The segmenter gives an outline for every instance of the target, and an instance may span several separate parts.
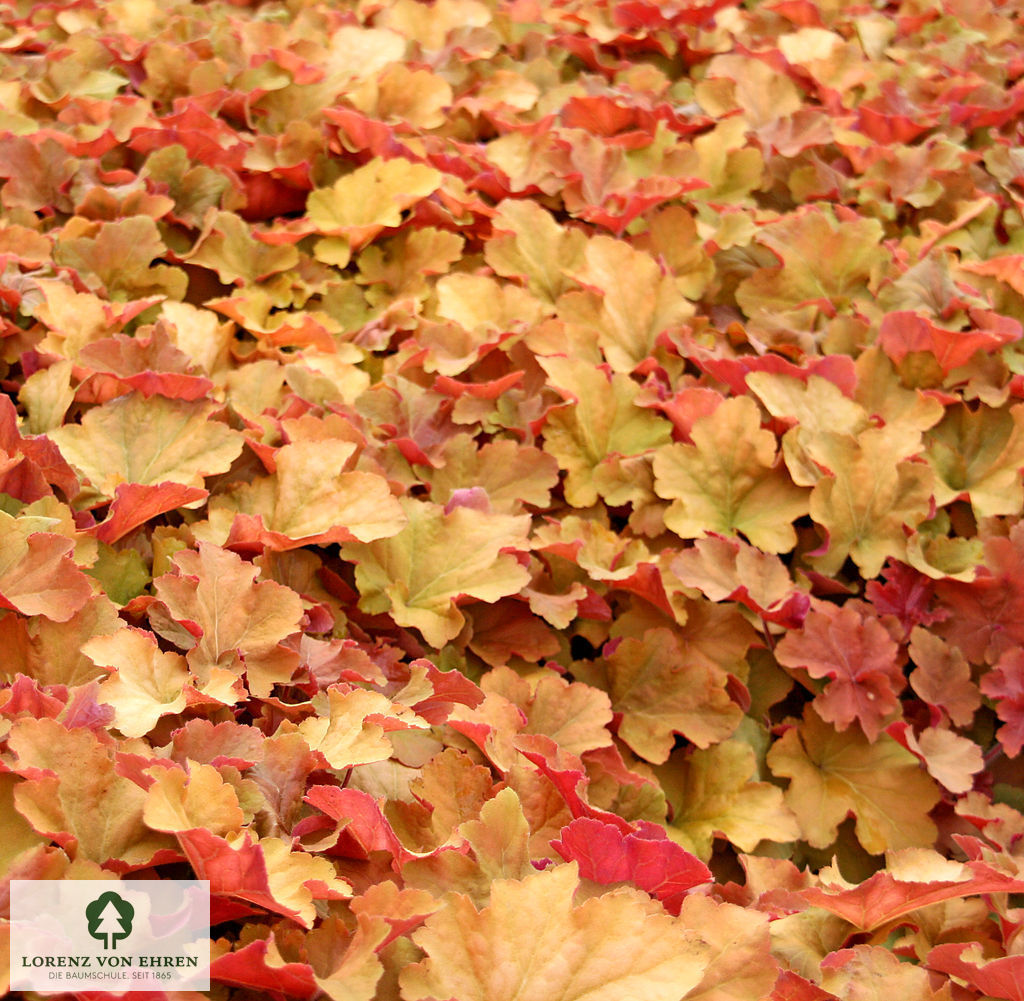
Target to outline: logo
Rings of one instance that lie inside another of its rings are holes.
[[[118,996],[132,992],[149,992],[208,991],[211,948],[209,882],[196,880],[14,880],[10,880],[10,973],[12,993],[28,991],[80,996],[79,992],[102,992],[96,996]]]
[[[85,908],[85,913],[88,924],[88,931],[91,937],[102,941],[105,949],[116,949],[116,943],[131,934],[135,911],[133,906],[116,892],[109,891],[102,894]]]

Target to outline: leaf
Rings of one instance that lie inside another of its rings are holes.
[[[316,913],[313,899],[341,899],[351,896],[351,887],[339,877],[328,859],[291,849],[290,844],[275,838],[258,838],[247,828],[226,839],[200,827],[179,832],[177,837],[197,878],[209,880],[211,894],[230,896],[292,919],[306,929],[312,928]]]
[[[973,740],[944,727],[925,727],[917,736],[908,728],[901,738],[906,742],[906,746],[920,758],[930,775],[951,792],[964,793],[971,790],[975,781],[974,776],[984,769],[984,761],[981,749]],[[900,739],[895,730],[891,734]],[[906,725],[898,722],[897,727]]]
[[[27,378],[18,394],[18,398],[27,411],[26,430],[32,434],[43,434],[60,426],[75,397],[75,390],[71,387],[72,363],[65,360],[37,372]]]
[[[159,396],[148,399],[135,391],[88,411],[80,425],[66,425],[49,434],[69,463],[91,482],[97,493],[108,499],[114,497],[117,486],[124,483],[155,486],[167,481],[201,489],[204,476],[225,472],[241,453],[244,439],[240,433],[211,418],[216,408],[215,404],[167,399]]]
[[[996,714],[1004,725],[998,730],[998,739],[1004,750],[1010,757],[1016,757],[1024,745],[1024,652],[1017,648],[1004,651],[991,671],[982,677],[979,686],[982,693],[995,701]]]
[[[357,564],[356,581],[361,595],[360,606],[372,614],[388,611],[399,625],[417,627],[430,645],[440,648],[457,634],[465,621],[454,601],[464,595],[491,602],[519,591],[529,580],[529,574],[508,550],[525,549],[528,517],[483,512],[460,506],[447,511],[438,505],[407,498],[400,502],[409,522],[395,537],[369,543],[347,543],[342,546],[343,557]]]
[[[0,607],[16,610],[26,615],[41,615],[56,622],[67,622],[83,609],[93,593],[89,580],[68,555],[74,547],[73,541],[62,535],[39,530],[48,520],[28,517],[14,518],[0,510]]]
[[[175,570],[154,580],[153,588],[164,609],[152,605],[149,617],[155,631],[185,650],[189,668],[201,685],[209,681],[214,669],[247,674],[252,694],[268,694],[274,682],[288,682],[298,663],[298,655],[280,646],[281,641],[298,630],[303,612],[298,594],[272,581],[255,582],[260,570],[228,551],[201,542],[197,551],[182,550],[173,559]]]
[[[336,439],[319,441],[297,441],[280,447],[274,455],[275,471],[270,477],[259,477],[214,497],[210,504],[211,519],[235,512],[258,520],[254,528],[243,527],[239,536],[253,536],[270,549],[284,551],[307,545],[358,541],[367,542],[396,535],[405,526],[407,519],[383,477],[371,472],[344,470],[356,447],[353,443]]]
[[[418,852],[431,851],[442,846],[460,843],[462,836],[459,832],[462,824],[479,818],[484,805],[494,794],[494,782],[487,768],[473,761],[469,755],[451,746],[433,756],[423,767],[419,776],[410,783],[411,802],[392,802],[388,814],[394,830],[404,843]]]
[[[700,983],[683,996],[686,1001],[743,1001],[755,997],[764,998],[775,983],[779,968],[770,950],[768,917],[759,912],[697,894],[692,894],[684,900],[680,916],[687,924],[699,930],[703,939],[712,947],[711,961]]]
[[[507,199],[500,202],[492,223],[497,235],[485,244],[485,259],[497,274],[507,277],[524,277],[530,292],[552,306],[561,294],[574,286],[567,274],[582,264],[587,241],[585,235],[577,229],[561,227],[536,201],[528,199]]]
[[[872,875],[858,885],[811,887],[799,891],[800,895],[812,904],[838,915],[858,929],[872,931],[920,909],[945,900],[954,900],[987,893],[1018,892],[1022,881],[979,861],[958,862],[944,858],[937,852],[924,849],[903,849],[886,853],[887,868]]]
[[[550,491],[558,483],[558,465],[552,456],[534,447],[519,445],[510,439],[496,439],[479,448],[468,434],[458,434],[448,441],[442,453],[443,463],[440,468],[428,471],[426,477],[431,485],[431,499],[436,503],[445,504],[461,489],[470,484],[484,489],[492,510],[509,514],[521,513],[524,503],[546,509],[550,504]]]
[[[808,206],[802,211],[789,214],[759,230],[758,240],[772,250],[781,261],[778,267],[760,268],[741,282],[736,291],[737,303],[751,318],[772,311],[792,310],[807,303],[824,301],[837,308],[847,307],[854,299],[869,297],[872,279],[888,262],[889,255],[883,246],[881,224],[875,219],[862,217],[840,221],[829,211],[816,206]]]
[[[574,670],[580,679],[608,692],[613,712],[622,716],[617,733],[638,755],[659,765],[668,759],[677,732],[703,749],[724,740],[735,730],[742,718],[742,710],[732,702],[726,690],[727,678],[725,671],[685,652],[674,632],[668,628],[647,629],[641,639],[624,638],[610,654],[590,668],[581,663]]]
[[[152,783],[147,790],[143,816],[146,824],[155,830],[172,833],[193,830],[198,828],[218,836],[223,836],[239,830],[245,818],[235,789],[213,765],[189,762],[187,769],[156,767],[149,770]]]
[[[752,781],[757,770],[753,749],[738,739],[730,739],[704,750],[694,750],[685,756],[678,751],[657,773],[672,808],[669,836],[706,862],[711,858],[713,838],[724,837],[743,851],[752,851],[763,840],[786,842],[799,838],[799,827],[779,788],[766,782]]]
[[[258,938],[234,950],[211,958],[210,969],[211,979],[252,992],[274,990],[290,997],[307,998],[316,993],[318,985],[313,969],[307,962],[281,962],[278,950],[271,948],[272,939]]]
[[[927,962],[931,969],[956,977],[984,996],[990,996],[1010,1001],[1024,1001],[1024,957],[1018,954],[991,958],[984,956],[981,944],[952,942],[937,945],[928,953]]]
[[[692,314],[693,309],[680,293],[671,277],[663,274],[654,259],[623,241],[597,235],[588,241],[584,253],[584,266],[570,275],[589,291],[579,293],[567,293],[558,300],[558,315],[568,322],[583,325],[596,333],[597,341],[613,372],[629,373],[653,352],[657,336],[668,328],[679,325]]]
[[[544,357],[537,359],[555,385],[574,401],[565,408],[552,410],[547,417],[544,430],[544,449],[555,457],[568,474],[564,486],[566,499],[575,507],[584,508],[596,503],[600,492],[595,481],[595,472],[610,457],[640,455],[669,441],[670,423],[635,404],[640,388],[627,376],[617,373],[608,378],[602,371],[585,361],[560,357]]]
[[[158,322],[147,339],[119,334],[86,344],[78,353],[78,362],[98,372],[112,375],[148,397],[158,394],[174,399],[197,400],[207,395],[213,388],[213,382],[198,372],[187,353],[172,343],[167,324]],[[168,304],[164,303],[164,312],[168,312]]]
[[[164,850],[173,847],[173,839],[151,832],[142,821],[146,794],[138,785],[116,773],[113,749],[86,728],[69,729],[52,719],[22,719],[13,723],[8,744],[17,757],[16,771],[43,770],[43,776],[29,778],[15,788],[15,807],[38,832],[55,838],[62,844],[75,843],[74,854],[101,864],[116,860],[133,866],[147,865]]]
[[[738,601],[766,620],[796,628],[804,619],[810,606],[810,597],[797,589],[786,567],[777,556],[764,553],[739,539],[710,535],[697,540],[693,547],[680,553],[672,560],[671,569],[682,584],[699,589],[709,600],[719,602],[726,600]]]
[[[973,581],[940,580],[935,586],[941,620],[934,628],[936,632],[961,651],[973,663],[995,663],[1004,652],[1024,643],[1024,575],[1024,526],[1017,525],[1011,529],[1008,537],[993,535],[984,538],[984,571]]]
[[[542,734],[551,737],[563,750],[578,756],[590,750],[611,745],[612,739],[607,727],[613,716],[608,697],[605,693],[587,684],[566,681],[555,675],[543,676],[531,683],[508,667],[498,666],[480,681],[483,692],[500,694],[520,708],[526,719],[522,732]]]
[[[411,727],[425,729],[427,725],[411,709],[393,702],[381,693],[354,688],[347,692],[333,686],[319,702],[320,715],[307,718],[299,724],[298,730],[312,750],[320,752],[332,768],[341,769],[389,758],[393,752],[392,745],[385,735],[385,730],[403,729]]]
[[[103,677],[104,673],[82,652],[82,648],[92,637],[110,634],[124,627],[115,605],[106,596],[93,594],[81,608],[63,623],[38,616],[31,621],[9,614],[0,619],[0,632],[5,649],[4,676],[8,679],[19,673],[37,680],[45,686],[57,685],[76,686]]]
[[[978,330],[963,332],[942,326],[912,311],[889,312],[880,324],[879,343],[888,356],[898,365],[909,355],[927,353],[934,357],[944,375],[968,362],[977,351],[993,352],[1002,344],[1019,337],[1019,333]]]
[[[103,543],[112,544],[161,514],[204,501],[208,496],[207,491],[198,487],[168,481],[156,484],[120,483],[114,489],[114,497],[109,507],[107,518],[92,530],[92,534]]]
[[[215,270],[222,284],[251,285],[264,280],[271,275],[294,268],[299,263],[299,254],[295,247],[287,244],[271,245],[258,239],[249,225],[233,212],[217,211],[205,223],[203,233],[192,252],[184,259],[191,265]]]
[[[725,400],[712,415],[696,419],[691,432],[693,445],[677,443],[659,449],[654,458],[655,490],[660,497],[674,501],[665,514],[665,524],[681,538],[700,538],[710,532],[731,535],[741,531],[753,545],[771,554],[791,551],[797,540],[791,522],[808,512],[808,493],[795,485],[777,460],[775,435],[761,428],[760,414],[755,403],[746,396]]]
[[[384,229],[398,227],[402,220],[402,212],[437,190],[441,182],[441,174],[433,168],[401,158],[383,160],[378,157],[342,176],[330,188],[318,188],[310,193],[307,203],[308,218],[318,231],[329,236],[344,236],[354,246],[362,246]]]
[[[186,274],[180,269],[163,264],[152,265],[153,261],[164,257],[167,251],[155,221],[149,216],[136,215],[110,222],[91,223],[77,216],[63,230],[54,248],[54,262],[75,269],[86,288],[104,294],[112,300],[122,301],[156,295],[166,295],[174,299],[183,299],[187,283]]]
[[[933,990],[927,971],[921,967],[902,962],[898,956],[882,946],[858,945],[853,948],[836,951],[822,961],[822,986],[844,1000],[884,1001],[895,993],[909,1001],[930,1001],[953,997],[949,990]]]
[[[831,678],[813,703],[818,715],[842,733],[856,720],[871,743],[875,741],[883,727],[900,711],[899,696],[906,684],[897,655],[898,647],[881,621],[863,609],[847,604],[841,607],[821,601],[815,603],[800,629],[786,632],[775,649],[776,660],[783,666],[807,671],[811,678]]]
[[[712,880],[711,871],[699,860],[666,838],[647,831],[625,834],[616,827],[591,818],[578,818],[562,829],[551,845],[565,861],[577,861],[580,876],[604,885],[631,882],[661,901],[669,913],[678,915],[688,892]]]
[[[187,703],[188,671],[184,657],[176,653],[161,651],[151,634],[132,628],[126,628],[108,636],[93,637],[81,649],[96,665],[115,669],[111,676],[100,685],[100,699],[115,708],[114,724],[126,737],[141,737],[150,732],[162,716],[181,712]]]
[[[492,885],[491,904],[479,912],[465,895],[455,894],[412,937],[426,953],[426,960],[403,969],[400,980],[403,1001],[456,997],[461,1001],[507,1001],[528,996],[533,1001],[611,1001],[634,995],[653,1001],[674,1001],[698,982],[707,962],[706,949],[695,934],[634,891],[618,890],[573,906],[573,894],[578,884],[576,865],[568,864],[516,880],[498,880]]]
[[[768,764],[774,774],[792,779],[784,799],[798,819],[804,837],[813,847],[826,848],[836,838],[838,826],[852,810],[856,818],[856,837],[870,854],[901,848],[929,846],[935,841],[937,830],[927,814],[942,796],[935,782],[920,769],[916,758],[885,733],[872,743],[855,727],[838,734],[811,708],[806,709],[804,722],[787,730],[768,752]]]
[[[505,787],[481,806],[478,819],[465,821],[458,826],[459,833],[469,844],[483,879],[492,882],[497,879],[521,879],[534,871],[531,863],[529,849],[530,828],[517,795],[511,787]]]
[[[948,645],[942,638],[920,626],[916,626],[911,633],[909,651],[910,659],[916,666],[909,676],[910,685],[917,695],[930,705],[944,711],[955,725],[965,727],[972,723],[976,711],[981,705],[981,695],[977,686],[972,680],[970,665],[957,647]]]
[[[906,527],[913,529],[929,516],[934,478],[928,466],[905,460],[918,449],[919,436],[893,424],[882,428],[864,430],[858,436],[822,433],[807,447],[814,461],[832,473],[818,480],[810,496],[810,515],[828,534],[828,551],[815,560],[816,569],[825,574],[834,574],[848,556],[855,561],[865,579],[877,576],[887,558],[903,559],[907,551]]]
[[[1020,469],[1024,466],[1024,403],[1005,409],[986,408],[974,413],[964,406],[948,407],[942,421],[929,432],[926,456],[935,473],[935,502],[941,507],[967,494],[977,518],[1016,513],[1024,506],[1024,488],[1021,483]]]

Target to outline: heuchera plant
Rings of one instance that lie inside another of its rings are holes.
[[[383,0],[184,3],[179,0],[9,0],[0,7],[0,739],[0,863],[4,880],[198,876],[213,887],[211,997],[352,1001],[863,1001],[1024,1001],[1024,488],[1024,6],[1017,0],[768,0]]]

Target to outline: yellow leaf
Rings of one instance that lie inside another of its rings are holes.
[[[941,507],[967,493],[977,518],[1018,513],[1024,503],[1020,471],[1024,464],[1024,404],[998,409],[986,406],[974,412],[962,404],[947,408],[941,422],[929,432],[926,454],[930,465],[936,474],[935,503]]]
[[[624,455],[637,455],[669,442],[671,425],[651,411],[637,406],[634,402],[640,391],[639,386],[626,375],[615,373],[609,380],[605,373],[589,362],[563,357],[539,357],[538,361],[548,374],[554,386],[563,391],[575,401],[566,407],[554,410],[548,415],[544,431],[544,449],[555,457],[568,473],[565,483],[565,498],[575,507],[586,508],[598,501],[598,490],[594,481],[595,471],[608,459]]]
[[[81,650],[98,666],[116,668],[114,674],[100,685],[99,699],[114,707],[115,714],[114,726],[127,737],[141,737],[150,732],[161,716],[181,712],[186,704],[185,690],[188,683],[188,672],[185,659],[179,654],[160,650],[151,634],[128,627],[110,635],[91,638]]]
[[[336,439],[297,441],[279,448],[275,454],[276,470],[271,476],[254,479],[212,499],[209,506],[211,517],[235,512],[260,516],[267,537],[265,541],[276,550],[287,550],[306,545],[348,541],[368,542],[397,534],[406,524],[406,517],[383,477],[374,473],[343,469],[356,447],[352,443]]]
[[[419,628],[430,645],[440,648],[459,633],[465,620],[454,601],[463,594],[490,602],[518,592],[529,580],[529,573],[507,549],[526,550],[529,516],[489,513],[460,505],[448,511],[437,505],[405,497],[401,502],[409,523],[394,537],[367,543],[347,543],[342,546],[342,557],[357,564],[356,580],[361,596],[360,607],[372,614],[389,612],[399,625]]]
[[[808,491],[796,486],[777,460],[775,435],[760,427],[760,412],[750,397],[737,397],[725,400],[712,414],[695,420],[691,433],[693,444],[674,443],[659,450],[654,456],[655,490],[660,497],[674,501],[665,514],[665,524],[681,538],[700,538],[709,532],[731,535],[741,532],[755,546],[769,553],[789,552],[797,541],[792,521],[808,512]]]
[[[587,239],[581,231],[560,226],[545,209],[531,199],[506,199],[500,203],[492,223],[496,235],[485,244],[485,259],[495,272],[505,277],[525,277],[530,293],[549,305],[554,305],[561,294],[574,286],[567,274],[582,265]]]
[[[158,831],[175,832],[201,828],[221,837],[242,828],[244,817],[234,786],[226,782],[215,766],[189,761],[187,770],[180,768],[153,767],[147,771],[154,781],[147,791],[143,817],[148,826]]]
[[[897,425],[888,425],[882,428],[870,428],[857,435],[822,433],[806,445],[813,460],[833,473],[819,479],[811,492],[810,511],[812,518],[828,531],[828,552],[815,560],[815,568],[826,574],[835,574],[848,556],[856,562],[865,580],[877,576],[887,558],[903,559],[908,551],[904,526],[914,528],[929,516],[934,480],[933,472],[923,464],[905,460],[917,450],[920,437],[916,430]]]
[[[112,498],[116,487],[122,483],[153,485],[169,481],[202,488],[204,476],[226,472],[243,449],[244,437],[212,417],[217,405],[201,401],[189,402],[156,396],[148,399],[137,391],[90,410],[79,425],[65,425],[49,434],[67,461],[89,480],[97,493],[108,499]]]
[[[698,983],[707,964],[707,950],[697,935],[638,890],[619,889],[574,905],[573,894],[579,884],[575,862],[525,876],[522,880],[497,880],[492,884],[490,905],[479,912],[467,896],[454,893],[447,898],[444,909],[429,917],[412,939],[427,953],[427,959],[403,970],[400,981],[404,1001],[455,998],[464,1001],[620,1001],[629,997],[653,1001],[674,1001]]]
[[[768,752],[768,764],[774,774],[792,779],[784,799],[798,818],[803,836],[814,848],[826,848],[836,838],[838,827],[851,810],[856,817],[855,833],[863,848],[874,855],[890,849],[931,846],[938,832],[927,814],[942,796],[937,784],[920,768],[917,758],[884,732],[871,744],[857,726],[839,733],[808,707],[804,723],[785,732]]]
[[[571,275],[589,291],[565,294],[558,300],[558,314],[563,319],[595,331],[599,345],[613,372],[629,373],[653,352],[657,336],[666,329],[680,324],[693,314],[693,308],[682,295],[672,277],[663,274],[654,258],[623,241],[607,236],[596,236],[588,242],[584,254],[584,267]]]
[[[321,751],[331,768],[342,769],[355,765],[385,760],[391,756],[393,748],[380,721],[387,720],[389,729],[427,728],[427,724],[410,709],[392,701],[381,693],[356,688],[346,692],[332,686],[324,696],[318,696],[314,703],[322,712],[299,723],[298,730],[312,750]]]
[[[322,233],[329,236],[348,236],[354,245],[362,245],[386,228],[399,226],[402,221],[402,212],[435,191],[441,184],[442,176],[436,169],[400,158],[385,160],[378,157],[368,163],[341,177],[329,188],[319,188],[311,192],[307,201],[307,210],[311,223]]]
[[[705,861],[711,858],[713,838],[717,835],[724,837],[743,851],[752,852],[761,840],[788,842],[798,839],[800,830],[792,813],[783,801],[782,791],[770,783],[753,781],[756,765],[753,748],[738,739],[730,739],[704,750],[696,750],[687,756],[678,752],[656,771],[674,812],[668,832],[673,839]]]
[[[776,979],[778,966],[770,952],[769,925],[768,916],[755,910],[717,901],[708,896],[694,893],[685,897],[680,912],[680,919],[699,931],[703,939],[711,948],[710,963],[700,983],[684,996],[684,1001],[746,1001],[769,996]]]
[[[231,212],[219,211],[213,213],[204,228],[204,234],[186,260],[192,265],[215,270],[221,283],[248,285],[256,283],[273,274],[294,268],[299,262],[299,251],[291,244],[271,245],[256,239],[250,226],[239,216]]]

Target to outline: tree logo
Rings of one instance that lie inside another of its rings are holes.
[[[134,915],[134,907],[116,892],[108,891],[103,893],[86,907],[85,912],[90,936],[98,940],[104,940],[104,949],[116,949],[116,942],[131,934]]]

